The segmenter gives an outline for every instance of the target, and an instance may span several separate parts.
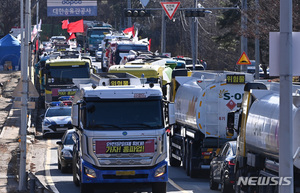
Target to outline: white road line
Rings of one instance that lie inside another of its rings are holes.
[[[168,181],[172,186],[181,191],[181,193],[191,193],[194,191],[187,191],[182,188],[174,182],[174,181],[169,178],[168,177]]]
[[[55,193],[59,193],[59,192],[55,186],[54,182],[53,181],[50,173],[51,159],[51,140],[47,140],[47,147],[48,145],[46,156],[45,173],[46,181],[49,186],[50,186],[51,190]]]

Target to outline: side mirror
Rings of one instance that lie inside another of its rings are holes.
[[[168,117],[169,125],[175,124],[175,114],[174,103],[169,103],[168,106]]]
[[[72,123],[72,125],[76,127],[77,129],[79,126],[79,111],[78,104],[73,104],[72,109],[71,117]]]
[[[62,145],[62,141],[57,141],[56,144],[58,145]]]

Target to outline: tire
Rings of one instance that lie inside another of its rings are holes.
[[[58,158],[58,169],[61,170],[61,164]]]
[[[80,182],[78,178],[77,177],[78,170],[77,165],[77,158],[76,154],[77,153],[73,154],[73,161],[72,165],[73,179],[73,183],[78,187],[80,184]]]
[[[171,166],[175,167],[179,167],[181,165],[181,161],[178,160],[172,157],[172,149],[173,151],[172,144],[172,139],[170,135],[169,140],[169,161]]]
[[[221,192],[224,193],[230,193],[232,191],[232,187],[229,186],[231,185],[226,184],[225,179],[225,178],[224,174],[220,175],[222,176],[221,183]]]
[[[153,183],[152,186],[152,193],[166,193],[166,191],[167,183],[165,182],[156,182],[158,183]]]
[[[93,190],[92,184],[81,183],[80,186],[80,193],[94,193],[94,188]]]
[[[217,190],[219,185],[219,184],[214,181],[213,178],[213,173],[212,169],[210,169],[209,184],[211,190]]]

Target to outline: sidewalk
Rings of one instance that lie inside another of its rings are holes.
[[[19,184],[17,180],[19,168],[19,141],[18,143],[19,136],[19,132],[21,121],[21,109],[12,109],[12,101],[11,95],[18,83],[20,76],[20,71],[18,72],[0,72],[0,82],[4,84],[2,95],[0,98],[0,132],[1,130],[0,139],[0,193],[13,193],[18,192],[18,186]],[[28,151],[26,162],[27,164],[26,169],[28,172],[30,165],[30,154],[32,146],[30,145],[31,141],[27,140],[27,153]],[[29,135],[27,139],[30,139]]]

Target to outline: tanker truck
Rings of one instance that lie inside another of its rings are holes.
[[[201,169],[208,169],[211,159],[212,152],[219,151],[220,147],[227,141],[236,139],[236,135],[226,135],[227,117],[227,113],[233,110],[237,109],[237,104],[241,102],[242,98],[243,90],[245,83],[253,81],[253,77],[251,74],[225,71],[193,71],[190,77],[188,72],[186,76],[175,76],[177,85],[172,85],[173,88],[172,97],[173,102],[168,103],[168,119],[170,131],[169,134],[169,160],[171,166],[178,167],[182,164],[187,174],[191,177],[195,177],[199,174]]]
[[[248,192],[256,192],[271,193],[278,192],[278,185],[289,185],[293,178],[287,176],[282,179],[279,178],[279,106],[280,97],[279,92],[279,83],[251,83],[245,85],[243,99],[240,107],[237,111],[228,113],[228,132],[231,133],[235,131],[238,135],[237,140],[237,148],[235,168],[236,180],[235,191],[239,192],[243,191]],[[300,142],[299,138],[300,134],[300,103],[299,86],[293,85],[293,105],[292,110],[293,132],[293,140],[292,149],[293,153],[295,192],[299,192],[299,184],[295,183],[300,181]]]

